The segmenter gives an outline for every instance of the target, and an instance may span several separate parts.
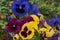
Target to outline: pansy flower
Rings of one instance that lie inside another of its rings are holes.
[[[13,13],[19,16],[23,16],[24,15],[30,11],[30,3],[26,1],[21,2],[21,4],[18,0],[18,2],[13,2],[11,8]]]
[[[30,15],[30,16],[23,17],[22,22],[26,22],[24,23],[32,21],[36,23],[37,24],[39,24],[39,20],[38,16],[34,15]]]
[[[51,26],[46,23],[46,20],[44,23],[44,27],[39,29],[39,33],[45,33],[46,38],[47,37],[50,37],[54,35],[55,32],[54,31],[51,27]]]
[[[44,40],[48,40],[48,38],[44,38]]]
[[[52,28],[51,31],[46,28],[40,28],[39,30],[39,34],[44,34],[43,38],[44,37],[50,37],[54,35],[54,30]]]
[[[59,36],[60,38],[60,33],[56,33],[58,34],[54,34],[53,36],[49,37],[49,40],[60,40]]]
[[[60,24],[60,16],[57,16],[57,20]]]
[[[22,28],[19,34],[22,39],[31,39],[34,35],[34,29],[32,27],[33,24],[25,23],[22,27]]]
[[[16,34],[13,36],[13,40],[19,40],[19,36],[20,35]]]
[[[57,24],[55,27],[56,30],[60,31],[60,24]],[[54,28],[54,27],[53,26],[53,28]]]
[[[58,33],[58,40],[60,40],[60,33]]]
[[[60,31],[60,27],[59,23],[56,27],[57,28],[55,29]]]
[[[24,23],[28,23],[29,22],[31,24],[37,25],[34,27],[33,25],[34,29],[36,27],[37,29],[36,30],[39,28],[37,26],[39,26],[39,18],[35,15],[30,15],[32,16],[23,17],[25,18],[21,21]],[[32,22],[31,23],[31,21],[32,21]]]
[[[50,25],[48,24],[47,23],[45,20],[44,25],[47,29],[46,34],[47,37],[49,37],[53,35],[54,35],[55,32],[54,31]]]
[[[36,15],[40,14],[39,10],[37,6],[38,5],[32,4],[32,9],[31,13]]]
[[[7,21],[10,21],[11,17],[10,15],[7,15],[6,18]]]
[[[34,19],[34,23],[35,21],[38,25],[39,24],[39,20],[38,16],[34,15],[32,15],[30,16]]]
[[[48,30],[45,28],[40,28],[39,31],[40,34],[42,34]]]
[[[60,16],[54,16],[53,19],[52,17],[50,21],[47,20],[47,23],[52,26],[54,26],[58,23],[60,23],[59,19],[60,21]]]
[[[39,17],[36,15],[32,14],[32,15],[24,17],[22,18],[27,21],[28,20],[36,22],[39,22]]]
[[[18,33],[21,28],[21,27],[20,24],[21,26],[20,22],[21,24],[20,20],[19,20],[15,18],[14,18],[10,20],[5,28],[8,32]]]
[[[55,16],[49,21],[47,20],[45,21],[55,29],[58,30],[60,30],[59,25],[60,21],[59,23],[60,17],[60,16]]]
[[[30,5],[30,11],[29,12],[33,14],[38,15],[40,13],[38,8],[37,5],[29,3]],[[20,4],[21,3],[25,1],[29,2],[27,1],[29,0],[18,0]]]
[[[34,19],[30,16],[24,16],[22,20],[21,21],[26,23],[27,22],[34,21]]]
[[[53,29],[52,28],[50,32],[50,30],[46,31],[46,37],[50,37],[54,35],[55,33]]]

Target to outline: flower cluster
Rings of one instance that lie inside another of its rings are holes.
[[[21,40],[32,40],[32,38],[34,37],[36,31],[36,33],[38,33],[38,34],[43,40],[60,40],[60,27],[59,27],[60,25],[58,25],[60,23],[60,16],[56,16],[51,19],[51,20],[46,20],[46,19],[44,19],[44,15],[40,13],[38,7],[35,4],[31,4],[28,0],[17,0],[17,1],[13,1],[13,3],[11,4],[11,10],[15,17],[14,17],[13,18],[9,15],[6,16],[7,21],[8,20],[7,24],[6,25],[4,30],[7,31],[8,34],[9,34],[12,38],[11,40],[20,40],[21,39]],[[28,13],[31,15],[25,16]],[[21,17],[22,16],[22,18],[20,19],[18,17]],[[57,24],[58,23],[58,24]],[[10,39],[9,40],[10,40]]]

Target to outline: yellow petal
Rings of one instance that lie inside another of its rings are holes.
[[[44,18],[43,14],[39,14],[40,18],[40,20],[44,19]]]
[[[49,25],[45,22],[44,21],[44,25],[49,31],[51,28],[51,26]]]
[[[60,40],[60,36],[59,35],[58,40]]]
[[[31,15],[31,16],[34,20],[35,23],[36,21],[39,25],[39,20],[38,16],[35,15]]]
[[[44,40],[48,40],[48,38],[44,38]]]
[[[48,30],[45,28],[40,28],[39,31],[40,34],[42,34]]]
[[[55,33],[53,29],[50,30],[52,31],[46,31],[46,37],[50,37],[54,35]]]
[[[56,30],[56,26],[54,26],[53,29]]]
[[[17,34],[16,34],[13,36],[13,40],[18,40],[19,39],[19,35]]]
[[[33,29],[38,30],[38,27],[37,22],[34,22],[33,21],[25,23],[22,27],[23,30],[25,26],[27,26],[29,30],[30,29]]]

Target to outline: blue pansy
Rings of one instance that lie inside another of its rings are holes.
[[[40,9],[36,6],[38,5],[32,4],[32,9],[31,13],[37,15],[40,13],[39,10]]]
[[[46,21],[49,25],[54,26],[56,25],[57,21],[56,17],[54,17],[49,21],[50,20],[46,20]]]
[[[27,1],[22,1],[24,2],[19,3],[21,2],[13,2],[12,7],[11,5],[12,11],[13,13],[19,16],[23,16],[30,11],[30,3]]]
[[[60,23],[60,16],[57,16],[56,18],[58,23]]]
[[[10,15],[7,15],[6,18],[7,21],[10,21],[11,17]]]
[[[60,16],[54,16],[50,21],[46,20],[49,25],[54,26],[58,23],[60,23]]]

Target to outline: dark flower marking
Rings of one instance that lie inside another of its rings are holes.
[[[24,31],[27,32],[28,30],[27,26],[26,28],[25,26]]]
[[[13,38],[16,40],[16,37]]]
[[[21,35],[24,37],[26,37],[32,33],[32,31],[29,31],[27,27],[26,28],[25,26],[24,31],[21,32]]]
[[[22,31],[21,34],[23,37],[27,37],[27,33],[24,31]]]
[[[29,31],[28,34],[29,35],[33,32],[31,31]]]
[[[24,13],[25,10],[24,9],[25,5],[20,6],[16,4],[17,7],[16,10],[18,13]]]

